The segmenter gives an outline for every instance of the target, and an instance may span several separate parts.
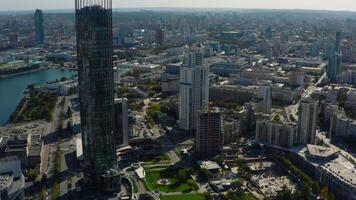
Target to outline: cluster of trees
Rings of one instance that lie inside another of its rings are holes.
[[[230,191],[225,194],[222,198],[222,200],[257,200],[251,193],[245,192],[242,190],[238,190],[236,191]]]
[[[133,51],[118,51],[114,53],[117,57],[119,61],[120,60],[126,59],[127,61],[131,61],[135,59],[135,57],[139,56],[139,54],[137,52]]]
[[[146,118],[148,124],[152,125],[156,123],[160,123],[160,121],[159,116],[162,114],[167,114],[167,116],[177,119],[178,118],[178,114],[174,108],[174,105],[173,105],[169,103],[159,103],[161,104],[155,103],[151,103],[148,108],[146,112],[147,113]]]
[[[29,94],[29,97],[26,104],[24,109],[20,115],[19,115],[15,121],[16,123],[19,122],[36,120],[40,120],[44,119],[48,121],[52,121],[52,114],[56,105],[57,97],[56,95],[50,93],[46,93],[38,92],[31,91]]]
[[[139,111],[144,107],[144,102],[142,101],[136,101],[129,103],[129,104],[128,106],[130,110]]]
[[[282,190],[278,192],[276,197],[272,199],[277,200],[287,200],[285,199],[292,200],[298,200],[307,198],[300,192],[297,192],[293,193],[286,187],[284,187],[283,190]],[[320,199],[323,200],[334,200],[336,199],[334,195],[331,193],[329,193],[329,189],[326,187],[325,187],[319,192],[320,196]]]
[[[202,169],[199,169],[198,173],[198,177],[199,179],[207,181],[214,176],[209,170],[201,168]]]
[[[347,92],[349,91],[345,90],[341,90],[338,92],[337,99],[338,104],[340,107],[344,107],[345,105],[346,100],[347,102]]]
[[[157,94],[161,92],[161,87],[160,83],[152,81],[147,81],[143,83],[139,83],[138,88],[144,91],[148,92],[148,96],[152,97]]]
[[[164,176],[167,177],[174,177],[175,181],[174,182],[170,187],[174,188],[177,187],[182,184],[187,184],[191,189],[196,191],[197,189],[198,191],[199,187],[192,178],[192,176],[195,172],[196,171],[192,168],[186,168],[175,171],[177,170],[168,169],[163,172]]]
[[[315,195],[320,195],[320,197],[324,200],[334,200],[335,196],[331,193],[329,191],[327,187],[323,187],[323,189],[320,189],[320,186],[318,182],[313,180],[311,177],[294,165],[289,159],[284,156],[276,156],[277,160],[283,165],[292,173],[296,176],[301,180],[300,186],[300,190],[296,191],[298,192],[293,193],[286,188],[279,192],[277,196],[277,199],[292,199],[290,200],[308,199],[311,193]]]

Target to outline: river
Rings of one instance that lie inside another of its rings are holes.
[[[63,77],[67,77],[68,78],[73,76],[76,72],[69,70],[51,69],[40,71],[4,78],[0,80],[0,125],[5,124],[8,120],[10,116],[15,109],[22,98],[24,94],[24,90],[26,89],[28,85],[35,84],[42,84],[48,82],[54,81]]]

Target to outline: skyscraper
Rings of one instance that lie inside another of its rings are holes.
[[[273,35],[272,31],[272,27],[270,26],[265,30],[265,34],[264,35],[266,40],[271,40],[273,36],[272,33]]]
[[[260,110],[264,113],[270,113],[272,108],[272,82],[270,81],[261,81],[259,88],[258,97],[259,98],[261,99],[260,106]]]
[[[36,44],[43,44],[44,42],[45,37],[44,34],[43,14],[42,10],[37,9],[35,12],[34,16],[35,26],[35,36]]]
[[[118,98],[116,99],[115,100],[115,133],[117,142],[116,143],[117,145],[126,146],[128,145],[128,112],[127,99],[125,98]]]
[[[327,75],[330,82],[335,82],[337,81],[337,77],[341,72],[342,52],[341,54],[340,48],[341,34],[340,32],[336,32],[334,48],[331,48],[334,50],[329,54],[331,54],[328,61],[327,71]]]
[[[203,64],[203,48],[195,46],[193,47],[186,47],[184,54],[183,64],[180,71],[180,117],[179,115],[180,128],[184,130],[191,130],[196,128],[197,123],[199,115],[198,111],[202,109],[207,108],[209,101],[209,68]]]
[[[313,144],[315,143],[316,131],[316,122],[318,114],[318,102],[315,100],[311,98],[303,98],[300,102],[299,109],[298,130],[297,143],[300,144]]]
[[[11,34],[10,34],[9,38],[10,48],[14,49],[17,48],[18,44],[18,36],[16,32]]]
[[[157,28],[159,29],[156,29],[156,42],[157,46],[162,46],[164,43],[164,32],[161,28]]]
[[[196,153],[201,156],[208,156],[221,153],[223,149],[224,139],[223,129],[222,127],[223,121],[220,110],[217,108],[213,108],[211,109],[207,109],[199,111],[199,116],[197,128],[196,141]]]
[[[76,0],[76,18],[77,40],[77,54],[79,81],[81,124],[83,143],[84,160],[89,172],[96,180],[115,165],[116,148],[114,130],[114,86],[113,67],[112,26],[112,15],[111,0],[94,1],[88,0]]]

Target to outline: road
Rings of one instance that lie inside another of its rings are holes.
[[[174,146],[168,137],[165,133],[165,132],[160,125],[154,125],[150,130],[143,122],[143,132],[149,133],[149,135],[148,137],[159,142],[161,145],[162,149],[162,153],[167,153],[169,156],[171,160],[171,164],[173,165],[177,163],[181,160],[174,150]],[[148,108],[148,106],[151,102],[150,98],[143,101],[145,105],[143,108],[141,113],[139,113],[139,115],[144,116],[146,116],[146,112]]]
[[[55,166],[55,159],[58,148],[56,143],[58,138],[58,133],[59,123],[61,108],[60,103],[64,97],[58,97],[58,98],[53,114],[53,120],[46,125],[47,134],[45,135],[44,136],[43,149],[41,153],[41,160],[40,171],[41,175],[46,175],[47,179],[48,180],[52,180],[52,184],[51,182],[48,183],[47,188],[46,199],[50,200],[52,197],[51,191],[53,191],[53,178]]]
[[[312,94],[319,89],[317,86],[318,85],[319,85],[326,76],[326,73],[324,73],[319,79],[316,83],[314,83],[310,84],[309,87],[304,90],[301,96],[303,97],[301,98],[306,98],[310,96]],[[285,111],[288,121],[292,121],[290,118],[290,116],[294,116],[293,117],[296,121],[298,118],[298,114],[297,116],[299,106],[299,102],[294,105],[292,105],[285,107]]]

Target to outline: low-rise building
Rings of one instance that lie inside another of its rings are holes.
[[[260,143],[265,145],[278,147],[283,148],[289,148],[293,147],[296,143],[297,133],[297,125],[294,123],[289,123],[273,122],[273,120],[269,119],[258,119],[256,122],[256,133],[255,138],[256,142]]]
[[[283,84],[274,84],[272,88],[272,100],[275,101],[292,103],[296,101],[300,97],[303,92],[303,87],[290,87]]]
[[[173,63],[175,64],[170,64],[166,65],[166,69],[165,70],[162,74],[161,79],[161,84],[162,92],[176,93],[179,92],[180,76],[180,68],[182,64],[183,63]]]
[[[0,158],[0,199],[8,200],[23,199],[24,199],[24,195],[25,179],[24,175],[22,173],[20,160],[15,156],[11,156],[11,157]]]
[[[228,101],[237,102],[235,101],[242,103],[250,101],[252,98],[256,96],[257,91],[258,87],[256,86],[251,86],[231,85],[214,85],[209,88],[209,97],[211,101]]]
[[[333,109],[332,112],[330,120],[330,124],[329,133],[333,136],[341,136],[343,137],[352,136],[356,137],[356,120],[354,120],[347,116],[343,110],[337,109],[338,110]]]
[[[34,167],[41,162],[41,158],[42,140],[42,136],[39,134],[28,134],[27,140],[26,155],[26,167]]]
[[[356,162],[355,158],[351,155],[345,152],[334,146],[324,147],[317,146],[313,145],[309,145],[305,147],[299,147],[293,150],[296,156],[293,157],[294,162],[297,162],[299,167],[310,174],[313,174],[313,178],[320,181],[321,185],[326,185],[339,199],[350,200],[356,200],[356,176],[355,172]]]

